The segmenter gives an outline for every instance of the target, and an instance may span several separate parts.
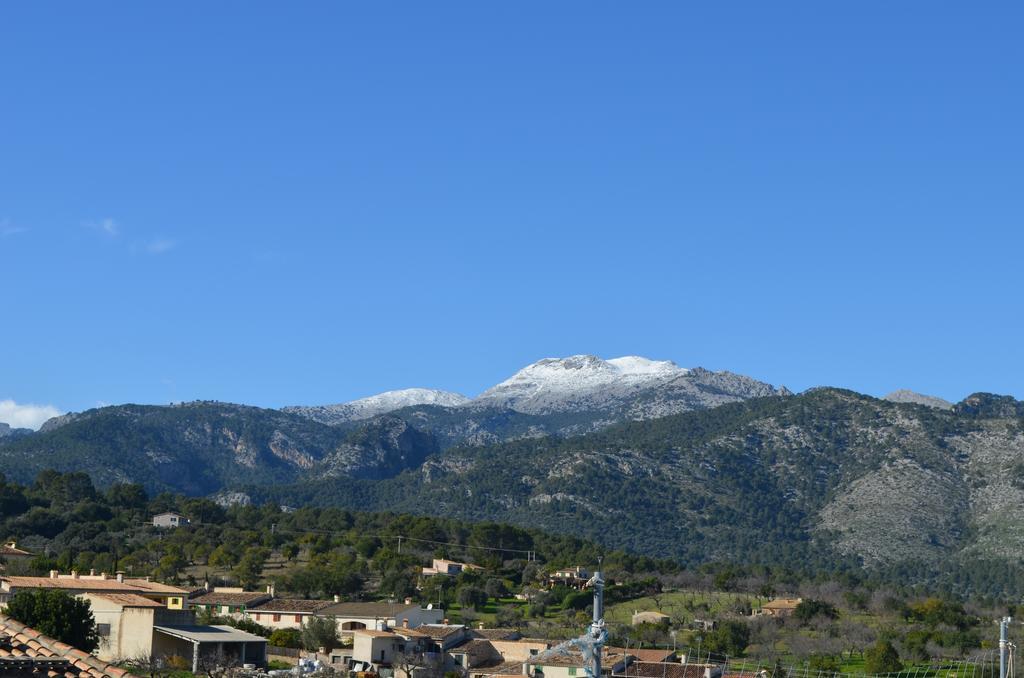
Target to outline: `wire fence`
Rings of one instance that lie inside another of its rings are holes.
[[[717,654],[683,649],[681,664],[649,662],[625,666],[619,675],[629,678],[864,678],[869,675],[879,678],[1000,678],[1000,662],[998,650],[987,650],[978,652],[966,659],[912,663],[895,672],[869,674],[863,671],[825,670],[811,667],[809,661],[795,663],[781,659],[763,661],[747,658],[735,658]],[[1011,646],[1007,654],[1007,667],[1006,678],[1014,678],[1015,648]]]

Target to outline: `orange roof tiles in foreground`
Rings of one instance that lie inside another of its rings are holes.
[[[133,674],[102,661],[83,651],[44,635],[37,631],[8,617],[0,614],[0,665],[10,664],[4,671],[10,670],[12,675],[40,668],[40,664],[55,664],[50,669],[49,675],[67,678],[136,678]],[[38,660],[36,667],[32,666],[33,660]],[[24,669],[17,669],[24,663]]]

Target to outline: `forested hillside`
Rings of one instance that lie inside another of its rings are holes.
[[[196,495],[228,492],[236,500],[368,510],[392,510],[471,521],[499,521],[592,539],[608,547],[675,560],[688,565],[712,562],[751,563],[816,571],[866,568],[899,578],[950,582],[963,589],[995,589],[1013,579],[1024,541],[1024,433],[1021,404],[1011,398],[976,393],[950,410],[881,400],[839,389],[818,389],[801,395],[759,398],[653,420],[628,422],[580,437],[534,436],[497,444],[443,449],[434,436],[392,412],[345,430],[276,411],[204,402],[168,408],[129,406],[99,409],[71,418],[50,430],[0,445],[0,456],[11,477],[25,481],[42,468],[83,469],[102,487],[121,481],[141,482],[151,491],[170,489]]]

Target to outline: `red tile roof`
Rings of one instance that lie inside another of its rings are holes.
[[[48,667],[50,676],[69,678],[135,678],[133,674],[102,661],[83,651],[44,635],[39,632],[4,615],[0,615],[0,670],[5,675],[15,675],[19,672]]]
[[[31,556],[32,554],[16,547],[13,542],[9,542],[0,546],[0,556],[10,556],[17,557],[21,556],[24,557]]]
[[[210,592],[191,599],[192,605],[214,605],[243,606],[248,607],[256,605],[270,598],[269,594],[256,592]]]
[[[671,662],[674,655],[674,651],[670,649],[644,649],[613,647],[608,647],[609,651],[621,654],[627,654],[636,658],[636,660],[643,662]]]

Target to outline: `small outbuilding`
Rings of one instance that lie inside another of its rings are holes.
[[[217,625],[204,626],[196,625],[154,625],[153,656],[180,656],[190,660],[193,674],[199,672],[201,663],[208,662],[223,666],[253,664],[258,667],[265,667],[267,662],[267,639],[229,626]]]

